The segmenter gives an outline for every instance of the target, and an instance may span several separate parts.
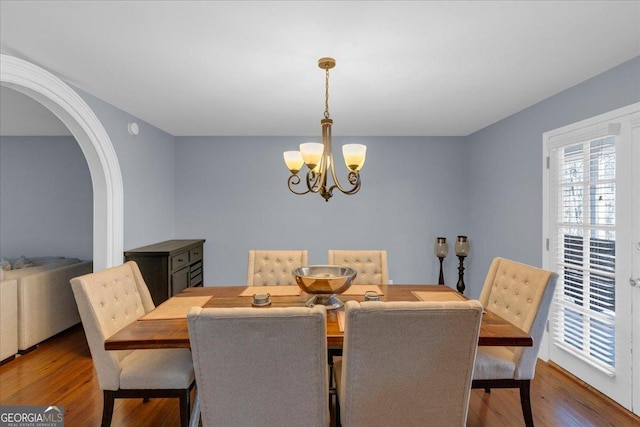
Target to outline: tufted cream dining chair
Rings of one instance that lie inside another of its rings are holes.
[[[247,286],[278,285],[297,285],[292,274],[292,270],[296,268],[308,265],[308,250],[250,250],[249,253],[247,275]]]
[[[388,284],[389,281],[386,250],[328,250],[328,264],[350,267],[358,272],[353,284]]]
[[[186,427],[189,421],[190,409],[190,393],[196,383],[190,350],[186,349],[167,349],[112,351],[106,351],[104,347],[105,339],[155,307],[136,262],[128,262],[120,266],[71,279],[71,284],[89,346],[100,387],[103,391],[104,401],[102,420],[102,427],[110,426],[113,413],[115,398],[134,398],[177,397],[180,401],[181,426]]]
[[[519,388],[522,410],[526,427],[534,426],[530,400],[530,382],[534,377],[537,358],[558,276],[554,273],[510,260],[498,257],[493,260],[487,275],[479,300],[485,308],[497,314],[531,335],[533,342],[533,347],[480,347],[476,357],[472,388],[483,388],[488,392],[493,388]]]
[[[465,426],[467,417],[474,360],[476,354],[483,308],[477,300],[444,302],[424,301],[400,302],[363,302],[349,301],[345,303],[345,320],[344,351],[342,359],[334,365],[339,404],[336,416],[345,427],[409,426]]]
[[[328,384],[327,366],[326,311],[325,306],[317,305],[311,308],[303,307],[274,307],[267,309],[245,308],[208,308],[192,307],[187,317],[200,403],[202,424],[208,426],[302,426],[325,427],[329,425]]]

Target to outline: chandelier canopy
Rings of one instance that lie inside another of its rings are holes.
[[[361,187],[360,172],[364,164],[366,155],[366,146],[361,144],[347,144],[342,147],[344,160],[349,171],[347,177],[351,188],[345,189],[339,182],[336,176],[333,158],[331,128],[334,121],[330,118],[328,101],[329,95],[329,70],[335,67],[336,63],[335,59],[326,57],[318,60],[318,67],[325,70],[325,106],[324,117],[321,121],[322,133],[322,143],[313,142],[301,143],[299,151],[284,151],[284,161],[291,174],[288,179],[288,187],[293,194],[301,195],[309,193],[319,193],[327,202],[332,196],[333,190],[337,188],[343,193],[349,195],[357,193]],[[307,189],[302,188],[303,191],[297,191],[293,188],[301,183],[299,172],[305,164],[307,168],[305,180]],[[328,179],[330,173],[333,184],[329,186]]]

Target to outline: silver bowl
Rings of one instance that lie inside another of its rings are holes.
[[[344,304],[337,296],[350,288],[351,285],[357,274],[356,270],[348,267],[329,265],[316,265],[296,268],[292,272],[297,284],[305,293],[313,295],[311,299],[307,301],[306,305],[309,306],[320,304],[327,306],[327,309],[334,309],[342,307]]]

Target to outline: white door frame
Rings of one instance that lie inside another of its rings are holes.
[[[636,287],[632,288],[633,308],[633,312],[632,317],[633,325],[640,325],[640,197],[635,197],[633,203],[632,211],[634,216],[633,219],[633,227],[632,246],[633,258],[632,263],[633,267],[632,272],[633,275],[631,279],[636,281]],[[632,172],[633,194],[640,194],[640,113],[631,117],[632,145],[632,155],[634,167]],[[634,330],[633,351],[633,383],[632,410],[635,414],[640,416],[640,331]]]
[[[93,253],[94,271],[98,271],[121,264],[123,255],[123,185],[121,172],[114,148],[106,131],[94,113],[82,98],[70,87],[56,76],[38,66],[18,58],[5,54],[0,54],[0,84],[22,93],[39,102],[59,118],[68,128],[78,143],[87,161],[92,181],[93,193]]]
[[[548,245],[551,216],[549,210],[549,176],[547,167],[548,143],[552,137],[560,138],[567,133],[582,133],[583,138],[588,139],[594,126],[604,124],[623,118],[629,123],[623,127],[625,141],[624,148],[620,147],[617,156],[620,170],[631,169],[632,149],[638,150],[638,140],[632,139],[632,133],[637,131],[640,121],[640,103],[635,103],[543,134],[543,214],[542,252],[543,268],[549,269],[551,263]],[[640,323],[640,289],[631,287],[628,283],[629,278],[616,277],[617,282],[622,284],[616,291],[616,298],[630,302],[631,312],[626,314],[632,319],[628,324],[617,324],[616,334],[628,338],[629,354],[625,353],[625,364],[631,364],[629,377],[622,378],[620,386],[615,387],[616,392],[620,392],[621,399],[610,396],[620,404],[639,415],[640,399],[640,354],[640,331],[637,327]],[[631,206],[616,205],[616,222],[631,224],[636,228],[639,224],[637,207],[635,213]],[[635,169],[628,180],[617,182],[616,192],[620,194],[628,194],[627,199],[632,197],[632,185],[640,175],[640,171]],[[621,254],[616,259],[616,270],[625,273],[632,270],[632,260],[625,258]],[[550,356],[551,338],[546,332],[541,348],[540,357],[547,361]],[[616,250],[621,246],[628,247],[632,246],[632,236],[616,235]],[[605,389],[608,380],[603,374],[600,385],[594,382],[590,384],[606,394]],[[640,206],[638,198],[633,197],[636,206]],[[616,367],[621,360],[616,360]],[[638,230],[634,233],[638,236]],[[640,255],[636,262],[640,261]],[[576,130],[581,128],[585,131]],[[626,166],[622,167],[623,162]]]

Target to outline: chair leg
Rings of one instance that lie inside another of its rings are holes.
[[[490,393],[491,391],[492,390],[488,387],[486,387],[484,388],[485,392],[486,393]]]
[[[328,396],[329,402],[329,406],[331,409],[333,402],[333,397],[337,402],[337,392],[334,377],[334,362],[333,360],[334,356],[338,356],[341,355],[341,350],[336,350],[330,349],[328,352],[329,377],[329,391]]]
[[[340,404],[339,399],[337,394],[336,393],[335,400],[335,423],[336,427],[341,427],[341,421]]]
[[[196,385],[194,392],[193,404],[192,408],[189,423],[189,427],[199,427],[201,415],[200,410],[200,404],[199,393]]]
[[[333,367],[331,364],[329,374],[329,387],[328,394],[329,404],[331,407],[332,401],[334,396],[337,396],[337,391],[334,383],[333,376]]]
[[[109,390],[103,390],[103,410],[101,427],[110,427],[113,413],[114,405],[114,400],[115,398],[113,392]]]
[[[190,409],[190,389],[186,389],[183,393],[180,394],[180,421],[181,427],[189,427]]]
[[[530,396],[530,380],[520,380],[520,396],[523,415],[526,427],[534,427],[531,405]]]

